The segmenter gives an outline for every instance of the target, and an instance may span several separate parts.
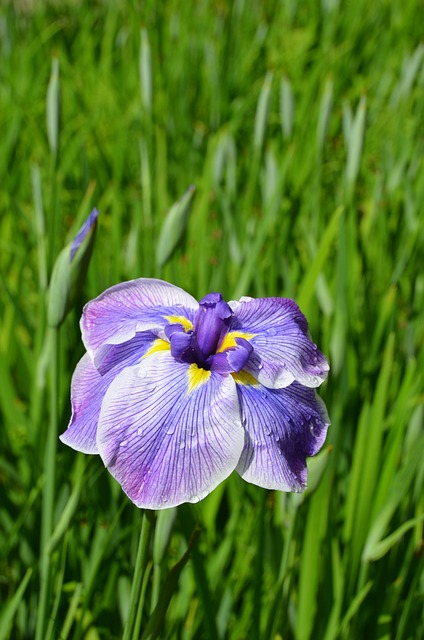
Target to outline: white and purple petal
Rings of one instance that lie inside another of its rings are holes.
[[[238,465],[237,470],[244,480],[265,488],[286,491],[302,491],[306,488],[307,474],[306,458],[315,455],[323,445],[329,424],[329,418],[324,404],[313,389],[302,386],[296,382],[282,389],[268,389],[258,383],[249,384],[249,376],[244,375],[244,382],[237,385],[245,431],[245,446]]]
[[[235,383],[231,376],[222,376],[215,372],[198,369],[196,365],[177,362],[169,352],[153,354],[136,366],[127,368],[118,375],[108,389],[103,402],[97,434],[97,443],[100,454],[106,466],[133,502],[139,507],[154,509],[168,508],[186,502],[195,502],[206,496],[236,468],[244,445],[244,432],[241,426],[239,402]]]
[[[82,337],[87,350],[92,356],[103,344],[120,344],[133,338],[137,332],[146,331],[152,331],[163,337],[163,329],[168,323],[167,316],[180,316],[192,322],[199,305],[197,301],[182,289],[161,280],[140,278],[113,286],[85,305],[81,322]]]
[[[296,303],[292,299],[278,298],[243,298],[238,302],[233,301],[229,303],[234,313],[232,320],[231,330],[240,330],[253,335],[250,341],[254,349],[245,368],[250,373],[261,383],[270,388],[282,388],[288,386],[295,380],[308,387],[318,387],[327,377],[329,366],[324,356],[309,338],[307,321]]]
[[[114,378],[126,367],[131,366],[139,362],[147,350],[155,339],[155,335],[149,332],[144,332],[137,335],[131,340],[121,345],[109,345],[103,351],[99,370],[94,366],[88,353],[83,356],[77,365],[72,378],[71,387],[71,395],[72,415],[68,428],[60,437],[61,441],[76,450],[84,453],[97,454],[96,434],[101,405],[105,394]]]

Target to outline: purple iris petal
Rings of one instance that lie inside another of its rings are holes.
[[[224,374],[235,372],[240,372],[246,364],[253,349],[252,345],[247,340],[240,338],[236,338],[235,341],[237,346],[222,352],[216,354],[210,357],[208,361],[210,365],[211,370]]]
[[[303,491],[307,478],[306,457],[316,454],[323,444],[329,422],[325,407],[312,388],[321,384],[328,372],[327,360],[310,340],[306,319],[292,300],[275,298],[253,300],[246,298],[227,304],[219,293],[208,294],[198,303],[185,291],[159,280],[139,279],[112,287],[86,305],[80,322],[87,353],[76,367],[72,382],[72,417],[68,429],[61,437],[62,441],[80,451],[100,454],[106,466],[136,505],[144,508],[159,509],[201,499],[236,468],[246,481],[265,487],[287,491]]]
[[[91,229],[96,223],[99,212],[95,207],[89,215],[75,237],[72,243],[71,248],[69,260],[71,263],[78,249]]]
[[[128,342],[122,345],[107,346],[107,351],[104,351],[100,371],[93,366],[90,356],[86,353],[79,362],[72,377],[71,392],[72,416],[67,430],[60,437],[61,441],[78,451],[93,454],[98,453],[96,442],[96,434],[101,405],[105,394],[110,384],[123,369],[139,362],[146,351],[151,345],[155,338],[154,334],[146,332],[136,336]]]
[[[183,325],[170,325],[165,328],[165,334],[170,341],[172,356],[177,360],[187,363],[203,363],[203,358],[197,343],[196,337],[193,331],[185,332]]]
[[[207,295],[200,301],[198,310],[194,319],[194,329],[199,347],[204,357],[206,358],[215,353],[219,344],[227,332],[231,321],[232,312],[229,306],[222,298],[221,293],[212,293]]]
[[[140,278],[111,287],[84,307],[81,323],[81,330],[84,343],[88,352],[93,355],[98,348],[105,344],[119,344],[133,338],[137,331],[153,331],[159,335],[167,323],[166,316],[182,316],[192,321],[198,306],[197,301],[180,288],[160,280]]]
[[[168,340],[171,341],[172,335],[177,334],[186,333],[186,331],[182,324],[176,323],[172,323],[174,324],[169,324],[165,327],[164,332],[165,335]],[[192,331],[189,333],[192,334]]]
[[[157,509],[175,506],[183,502],[196,502],[205,496],[232,472],[237,465],[243,448],[244,434],[241,424],[236,387],[231,376],[222,376],[213,372],[204,372],[208,379],[189,391],[189,372],[194,365],[188,365],[175,361],[171,354],[162,352],[149,356],[138,366],[125,368],[110,385],[103,402],[97,434],[97,445],[104,463],[134,503],[140,507]]]
[[[245,446],[238,465],[237,470],[245,480],[266,488],[287,491],[301,491],[305,489],[307,477],[306,457],[315,455],[320,449],[325,439],[329,420],[324,404],[317,395],[314,389],[304,387],[296,382],[282,389],[268,389],[259,384],[253,385],[238,384],[237,388],[241,406],[243,423],[246,433]]]
[[[277,298],[265,298],[253,299],[243,298],[238,302],[230,302],[233,312],[232,329],[239,329],[255,335],[251,340],[254,351],[245,368],[260,382],[269,388],[280,388],[288,386],[295,380],[308,387],[318,387],[327,376],[329,366],[324,356],[311,341],[308,335],[308,327],[306,319],[295,302],[289,299]]]

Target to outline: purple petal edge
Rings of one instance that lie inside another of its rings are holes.
[[[169,508],[185,502],[196,502],[204,497],[229,475],[236,467],[243,448],[244,434],[241,424],[236,387],[231,376],[222,376],[214,372],[202,383],[190,389],[190,365],[174,361],[169,351],[150,355],[140,366],[129,367],[116,377],[105,396],[102,406],[97,434],[97,444],[104,463],[133,502],[140,508],[157,509]]]
[[[259,384],[251,385],[238,385],[238,391],[246,433],[244,449],[237,470],[246,481],[270,489],[300,492],[305,490],[308,472],[306,458],[316,455],[324,444],[328,427],[330,423],[325,405],[314,389],[305,387],[295,382],[290,386],[280,389],[269,389]]]
[[[259,298],[255,299],[243,298],[238,302],[229,302],[234,313],[231,330],[240,330],[254,335],[251,340],[254,350],[245,368],[262,384],[269,388],[285,388],[295,381],[307,387],[318,387],[327,377],[329,366],[325,357],[311,340],[306,319],[298,306],[293,300],[286,298]]]
[[[90,357],[86,352],[77,365],[72,378],[71,387],[71,395],[72,415],[67,430],[60,436],[60,440],[65,444],[78,451],[89,454],[98,454],[96,441],[97,427],[103,399],[110,385],[119,373],[129,366],[138,363],[155,339],[154,334],[146,332],[135,336],[132,340],[120,345],[106,345],[102,353],[102,357],[98,367],[94,366]]]
[[[164,337],[164,329],[168,323],[167,316],[181,316],[192,321],[199,305],[196,300],[182,289],[159,279],[140,278],[118,284],[111,287],[85,305],[80,323],[83,341],[86,348],[93,358],[96,351],[105,344],[119,344],[131,339],[137,332],[148,331],[153,331],[160,337]]]

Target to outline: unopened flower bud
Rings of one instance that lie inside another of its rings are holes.
[[[85,279],[94,244],[95,232],[97,223],[98,209],[93,209],[72,242],[67,245],[58,256],[54,265],[49,287],[48,304],[48,322],[51,327],[59,327],[72,307],[77,296],[80,292]]]

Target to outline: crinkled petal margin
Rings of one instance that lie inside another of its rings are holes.
[[[309,338],[307,320],[293,300],[284,298],[243,298],[238,302],[233,301],[229,303],[234,313],[231,330],[241,330],[255,335],[250,341],[254,349],[245,368],[250,373],[261,383],[270,388],[279,388],[288,387],[294,380],[307,387],[318,387],[327,377],[329,366],[324,356]]]
[[[105,465],[137,507],[153,509],[168,508],[186,502],[195,502],[205,497],[236,468],[244,445],[244,434],[241,424],[239,404],[235,383],[231,376],[222,376],[217,373],[199,370],[197,378],[189,378],[194,365],[176,362],[168,351],[151,355],[136,366],[128,367],[114,379],[103,400],[97,433],[97,446]]]
[[[258,383],[250,384],[237,384],[242,414],[242,419],[245,430],[245,445],[237,469],[244,480],[268,489],[300,492],[306,488],[307,476],[306,458],[315,455],[322,448],[330,421],[324,404],[314,389],[305,387],[296,382],[282,389],[269,389]]]

